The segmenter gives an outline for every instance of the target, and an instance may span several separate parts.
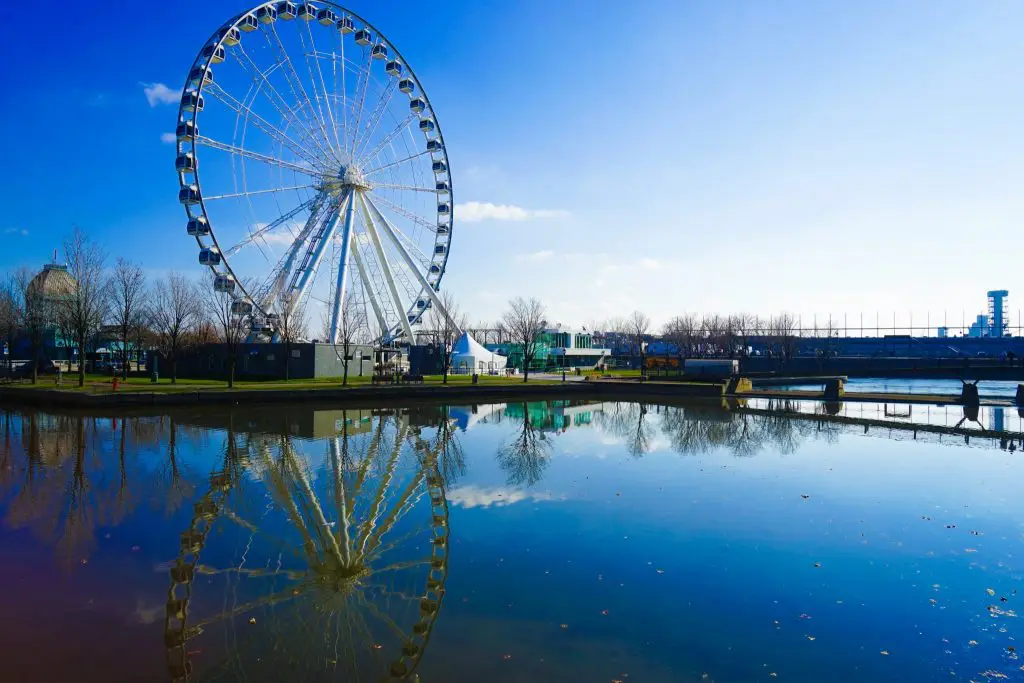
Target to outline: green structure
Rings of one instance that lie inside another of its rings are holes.
[[[565,330],[560,328],[551,328],[543,331],[539,336],[537,344],[537,351],[530,365],[530,371],[559,371],[563,369],[592,368],[602,363],[604,359],[611,357],[611,349],[595,347],[592,335],[584,331]],[[520,371],[524,370],[524,357],[522,345],[513,343],[487,344],[488,349],[506,356],[510,367],[514,367]]]

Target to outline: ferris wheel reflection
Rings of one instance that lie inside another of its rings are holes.
[[[433,431],[412,425],[402,413],[353,420],[344,410],[337,436],[315,441],[300,440],[284,431],[280,434],[227,432],[222,468],[210,475],[208,492],[194,504],[191,526],[180,535],[179,555],[171,564],[165,623],[165,643],[168,673],[173,681],[236,679],[279,680],[287,672],[289,680],[413,680],[441,608],[448,565],[448,508],[438,456],[452,449],[455,433],[442,427]]]

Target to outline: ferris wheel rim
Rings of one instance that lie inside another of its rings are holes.
[[[438,144],[415,156],[429,155],[431,160],[443,162],[443,180],[435,169],[433,176],[439,189],[432,191],[438,198],[438,211],[428,226],[434,233],[434,258],[429,259],[422,279],[431,281],[429,286],[408,288],[408,280],[404,283],[408,293],[416,289],[419,293],[410,296],[411,300],[406,308],[402,306],[400,296],[393,300],[393,311],[398,318],[398,322],[388,321],[388,327],[380,329],[380,337],[384,341],[393,341],[402,336],[402,329],[419,323],[425,314],[447,271],[454,224],[454,195],[449,156],[441,124],[426,87],[406,58],[385,33],[363,16],[332,0],[320,0],[316,2],[288,3],[297,7],[310,7],[314,10],[328,9],[338,12],[339,18],[349,18],[362,29],[370,32],[374,45],[384,45],[391,59],[399,63],[402,69],[400,78],[410,80],[415,86],[416,98],[423,100],[432,127],[428,130],[420,128],[427,140],[436,140]],[[260,10],[271,8],[276,12],[283,2],[270,1],[258,4],[236,15],[216,29],[198,50],[184,83],[177,119],[179,126],[190,122],[195,132],[184,140],[178,135],[175,146],[177,158],[190,153],[194,162],[190,180],[187,172],[179,172],[179,196],[193,186],[197,189],[197,201],[194,205],[185,204],[186,215],[190,222],[201,219],[205,222],[207,233],[203,235],[197,233],[193,238],[201,251],[209,248],[202,239],[206,236],[219,258],[215,264],[204,264],[214,278],[226,274],[234,283],[238,293],[232,292],[232,300],[248,302],[252,313],[267,317],[272,313],[273,303],[259,299],[230,263],[231,252],[244,245],[245,241],[226,249],[221,244],[206,201],[226,196],[207,197],[202,191],[199,164],[199,143],[198,125],[203,107],[189,109],[185,98],[191,95],[200,103],[205,88],[219,86],[201,77],[197,83],[193,83],[192,76],[199,68],[204,75],[211,70],[217,51],[233,46],[225,42],[234,30],[236,38],[235,46],[241,46],[240,37],[244,35],[239,28],[249,17],[255,17]],[[301,168],[277,158],[277,165],[303,173],[310,179],[317,179],[317,166],[311,161],[309,168]],[[316,189],[316,194],[301,204],[299,210],[311,204],[324,192],[315,182],[302,187]],[[407,187],[400,184],[381,182],[380,187],[431,192],[426,188]],[[405,127],[395,128],[397,133],[405,132],[412,120],[412,114],[405,121]],[[440,208],[442,194],[448,207],[446,215],[442,216]],[[343,110],[349,99],[348,92],[342,92],[340,96]],[[379,145],[368,158],[373,158],[381,153],[385,145]],[[298,113],[295,119],[282,121],[288,125],[298,124]],[[336,88],[327,98],[339,99],[339,94]],[[366,69],[367,88],[371,76],[369,63]],[[298,188],[277,188],[266,192],[276,192]],[[336,138],[339,130],[332,120],[332,127]],[[370,292],[366,292],[367,298],[374,295]],[[437,265],[436,273],[430,265]],[[332,25],[329,30],[340,30]],[[301,20],[310,25],[314,22]],[[341,40],[346,40],[342,31]],[[399,76],[391,74],[397,81]],[[445,190],[440,189],[443,181]],[[426,306],[419,305],[425,300]]]

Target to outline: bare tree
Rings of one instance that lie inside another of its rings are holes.
[[[511,343],[519,345],[522,350],[524,378],[525,383],[528,379],[529,369],[538,352],[538,342],[545,323],[545,307],[535,298],[525,299],[517,297],[509,302],[509,308],[503,315],[502,322]]]
[[[106,316],[108,300],[108,282],[105,276],[106,255],[102,248],[77,226],[63,245],[68,265],[68,271],[75,283],[75,287],[67,296],[60,299],[59,312],[79,351],[79,387],[85,387],[85,363],[88,347]]]
[[[694,314],[686,314],[674,317],[667,322],[663,330],[663,336],[678,347],[681,359],[697,356],[701,327],[698,317]]]
[[[13,369],[12,363],[15,341],[18,335],[19,331],[23,329],[25,313],[24,298],[25,289],[21,284],[23,277],[17,272],[7,274],[0,286],[0,355],[3,355],[3,347],[7,347],[7,358],[6,365],[9,376]]]
[[[445,384],[450,373],[455,345],[468,325],[467,316],[459,311],[458,306],[451,292],[446,290],[439,295],[444,311],[435,306],[431,308],[425,320],[424,333],[430,337],[440,353],[443,379]]]
[[[118,331],[118,340],[121,345],[122,377],[127,380],[129,360],[129,347],[135,328],[140,324],[142,311],[147,305],[148,294],[145,275],[141,267],[122,258],[118,258],[107,289],[112,320]]]
[[[343,385],[347,385],[350,363],[353,358],[353,347],[368,340],[369,331],[365,311],[356,298],[352,291],[347,291],[344,296],[338,317],[336,342],[333,346],[336,355],[343,364]],[[323,323],[323,334],[326,340],[330,340],[333,332],[330,328],[330,315],[329,311],[324,311]]]
[[[186,345],[186,339],[198,323],[202,309],[195,284],[180,273],[172,272],[156,287],[153,297],[152,322],[160,351],[167,359],[171,366],[170,370],[171,382],[176,384],[177,374],[177,362],[179,353]]]
[[[636,309],[629,317],[626,322],[626,328],[635,345],[635,347],[640,359],[640,365],[641,375],[645,370],[645,352],[644,337],[650,332],[651,322],[649,316]]]
[[[212,274],[200,289],[203,308],[203,312],[214,325],[221,342],[224,346],[228,368],[226,378],[229,389],[234,387],[237,359],[239,348],[250,330],[250,316],[236,314],[232,309],[232,298],[215,290]]]
[[[792,314],[786,313],[782,313],[773,318],[770,325],[772,337],[779,352],[787,362],[795,354],[797,342],[797,326],[796,319]]]
[[[139,310],[131,327],[131,337],[133,346],[136,351],[136,363],[141,366],[145,350],[155,348],[157,341],[157,337],[153,327],[153,303],[151,299],[151,292],[147,292],[147,304]]]
[[[308,326],[304,302],[297,302],[295,306],[290,306],[288,300],[282,299],[279,309],[278,327],[277,331],[280,336],[280,341],[284,346],[284,378],[287,382],[290,378],[290,369],[292,345],[308,336]]]

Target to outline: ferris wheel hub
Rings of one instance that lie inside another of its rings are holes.
[[[372,185],[367,181],[359,165],[351,162],[350,164],[341,166],[337,175],[329,178],[327,184],[327,190],[336,196],[340,196],[350,190],[368,191],[372,189]]]

